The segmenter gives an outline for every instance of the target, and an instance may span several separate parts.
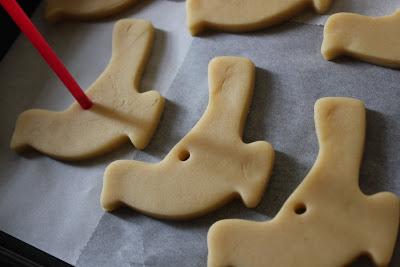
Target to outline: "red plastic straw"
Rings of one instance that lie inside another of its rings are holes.
[[[0,3],[12,18],[17,25],[39,52],[48,64],[51,67],[83,109],[90,109],[92,105],[91,101],[86,95],[55,53],[48,44],[44,38],[37,29],[19,5],[15,0],[0,0]]]

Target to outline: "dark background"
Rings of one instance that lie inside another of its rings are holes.
[[[0,42],[0,60],[1,60],[9,48],[17,37],[20,32],[17,27],[8,15],[3,8],[0,7],[0,37],[1,35]],[[24,9],[27,14],[31,15],[36,8],[40,2],[39,0],[19,0],[18,2]]]

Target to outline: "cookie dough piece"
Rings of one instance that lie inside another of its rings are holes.
[[[302,11],[308,7],[312,7],[317,13],[322,14],[328,10],[333,0],[250,0],[232,0],[228,1],[224,0],[187,0],[186,4],[187,14],[187,24],[192,35],[196,35],[207,29],[212,29],[231,32],[239,32],[252,31],[278,24],[289,19]]]
[[[348,13],[338,13],[333,15],[328,19],[324,29],[324,38],[321,50],[323,57],[327,60],[332,60],[342,55],[350,56],[374,64],[392,68],[400,68],[400,9],[391,16],[379,17],[371,17]]]
[[[208,267],[246,266],[251,267],[286,267],[290,266],[305,267],[342,267],[354,260],[362,254],[368,254],[376,265],[382,267],[387,266],[393,252],[399,226],[400,206],[399,200],[395,195],[386,192],[368,196],[363,194],[358,185],[359,170],[362,158],[366,124],[366,114],[363,102],[348,98],[324,98],[317,101],[315,108],[315,120],[320,149],[317,159],[313,167],[302,183],[288,199],[274,220],[266,222],[255,222],[240,220],[223,220],[216,223],[210,228],[208,235]]]
[[[143,69],[148,59],[153,41],[154,35],[154,30],[150,22],[139,20],[122,20],[117,22],[114,31],[112,56],[110,62],[105,70],[86,92],[94,104],[90,110],[83,110],[76,101],[66,111],[56,112],[34,109],[23,112],[18,118],[10,147],[20,153],[30,147],[52,157],[67,160],[78,160],[93,157],[107,152],[129,140],[139,149],[143,149],[149,142],[158,124],[165,102],[158,92],[154,91],[143,93],[138,92],[139,85]]]
[[[103,18],[108,17],[123,11],[128,8],[132,6],[138,2],[138,0],[46,0],[47,3],[45,11],[45,18],[50,21],[55,22],[65,19],[80,20],[94,20]]]
[[[270,144],[262,141],[246,144],[241,139],[246,118],[252,97],[255,77],[255,68],[252,62],[246,58],[234,57],[219,57],[212,60],[209,65],[209,81],[210,91],[208,107],[202,117],[194,127],[169,153],[160,163],[152,164],[136,161],[123,160],[114,162],[106,169],[101,197],[101,204],[105,210],[111,211],[123,204],[131,207],[138,211],[154,217],[172,219],[186,219],[196,217],[214,210],[235,198],[240,197],[248,208],[255,207],[260,201],[270,176],[273,164],[274,152]]]

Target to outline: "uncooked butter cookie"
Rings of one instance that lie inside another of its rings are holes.
[[[132,19],[117,22],[114,30],[113,47],[111,60],[105,70],[86,92],[89,97],[93,102],[93,106],[88,110],[83,110],[76,101],[66,111],[56,112],[34,109],[23,112],[18,118],[10,147],[18,152],[23,151],[31,147],[52,157],[67,160],[77,160],[89,158],[106,153],[130,139],[136,148],[141,149],[147,146],[158,124],[165,102],[158,92],[154,91],[139,93],[138,89],[143,70],[149,56],[154,37],[154,29],[150,22]]]
[[[209,65],[209,104],[203,116],[193,128],[169,153],[161,162],[156,164],[127,160],[121,160],[113,163],[106,169],[101,197],[101,204],[105,210],[111,211],[122,205],[126,205],[148,215],[160,218],[177,219],[186,219],[196,217],[218,208],[234,198],[240,197],[248,208],[254,207],[259,203],[268,182],[273,165],[274,151],[269,143],[262,141],[247,144],[242,141],[242,134],[252,97],[255,77],[255,67],[251,61],[245,58],[235,57],[219,57],[212,60]]]
[[[321,50],[323,57],[327,60],[332,60],[342,55],[347,55],[374,64],[392,68],[400,68],[400,9],[391,16],[377,17],[371,17],[348,13],[338,13],[330,16],[326,23],[324,30],[324,38]]]
[[[317,13],[322,14],[328,10],[334,0],[229,0],[187,0],[186,4],[187,14],[187,24],[192,35],[196,35],[207,29],[212,29],[231,32],[239,32],[252,31],[278,24],[289,19],[309,7],[313,8]]]
[[[364,104],[359,100],[347,98],[324,98],[317,101],[315,108],[315,120],[320,149],[317,159],[313,167],[302,183],[289,198],[273,220],[265,222],[254,222],[242,220],[223,220],[216,223],[210,228],[208,235],[208,267],[225,267],[229,266],[242,267],[286,267],[290,266],[303,267],[339,267],[346,266],[362,254],[368,254],[378,267],[388,266],[396,242],[399,224],[400,208],[399,200],[395,195],[385,192],[367,196],[362,193],[358,184],[359,169],[361,164],[365,137],[366,115]]]
[[[111,16],[120,12],[132,6],[138,2],[138,0],[46,0],[45,17],[48,20],[54,22],[65,19],[82,20],[92,20],[99,19]]]

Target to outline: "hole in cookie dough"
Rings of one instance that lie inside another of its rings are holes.
[[[304,214],[307,210],[307,208],[305,204],[302,203],[298,204],[295,208],[295,210],[294,210],[296,214],[300,215]]]
[[[178,155],[178,156],[181,161],[185,161],[189,159],[190,158],[190,154],[188,150],[182,150]]]

